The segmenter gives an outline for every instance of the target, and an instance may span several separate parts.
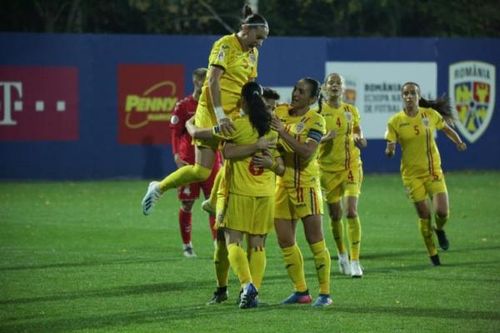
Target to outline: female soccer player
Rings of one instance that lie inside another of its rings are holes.
[[[277,178],[275,220],[275,228],[279,245],[282,251],[288,274],[294,284],[295,292],[282,302],[286,304],[299,303],[311,303],[312,299],[309,293],[305,279],[304,264],[301,251],[296,242],[297,219],[301,219],[303,223],[306,239],[313,254],[320,290],[319,295],[313,306],[329,306],[332,302],[330,295],[330,271],[331,261],[329,252],[325,244],[322,228],[322,197],[319,184],[320,178],[319,168],[316,158],[319,144],[325,132],[325,121],[321,115],[309,107],[319,99],[321,87],[319,82],[310,78],[303,78],[297,82],[293,90],[291,104],[281,104],[276,107],[271,127],[279,133],[279,148],[285,164],[285,174]]]
[[[441,165],[440,155],[435,140],[434,134],[435,130],[442,130],[450,140],[454,142],[459,151],[464,151],[467,147],[456,132],[449,126],[453,120],[447,98],[440,98],[435,101],[428,101],[421,97],[419,84],[412,82],[407,82],[402,87],[401,94],[403,102],[403,110],[394,115],[389,119],[385,136],[387,143],[385,154],[389,157],[394,156],[396,143],[400,143],[402,152],[401,165],[401,172],[403,183],[409,196],[414,203],[419,219],[419,228],[432,263],[434,266],[440,265],[440,259],[432,237],[431,218],[431,208],[426,198],[430,198],[435,212],[435,230],[440,248],[446,251],[449,247],[449,242],[443,229],[448,219],[449,207],[447,189]]]
[[[352,105],[343,102],[342,97],[344,89],[344,79],[337,73],[331,73],[325,80],[323,87],[327,99],[322,105],[321,115],[325,118],[327,134],[322,138],[319,150],[319,162],[321,173],[321,183],[329,211],[333,236],[337,247],[339,268],[341,273],[355,277],[362,277],[363,272],[359,262],[361,234],[360,221],[357,212],[357,206],[363,175],[359,148],[364,148],[367,144],[360,127],[360,118],[358,110]],[[348,228],[348,237],[350,248],[350,264],[344,241],[341,200],[345,197],[346,213]]]
[[[242,91],[242,116],[234,120],[235,131],[229,135],[221,135],[219,127],[214,127],[213,132],[209,129],[192,131],[195,138],[209,138],[214,135],[226,140],[222,152],[226,160],[225,173],[219,191],[217,206],[217,227],[224,230],[227,248],[229,263],[239,278],[243,292],[240,298],[239,308],[250,308],[258,305],[256,298],[263,278],[266,263],[265,246],[265,237],[273,226],[274,211],[275,173],[283,176],[284,170],[283,163],[276,150],[274,154],[269,150],[260,150],[259,140],[264,137],[268,142],[277,142],[277,132],[271,131],[271,114],[268,110],[262,98],[262,88],[256,82],[251,82],[244,85]],[[248,256],[242,247],[243,235],[247,235],[248,248],[251,252]]]
[[[268,23],[261,15],[253,13],[249,6],[245,5],[243,12],[244,19],[239,32],[235,34],[224,36],[215,42],[210,53],[207,79],[204,84],[195,116],[196,125],[203,128],[211,128],[217,124],[223,134],[229,134],[235,129],[231,119],[238,116],[240,108],[241,89],[243,85],[257,77],[258,52],[257,48],[261,46],[269,33]],[[215,159],[215,153],[218,147],[218,140],[214,139],[207,140],[196,140],[196,160],[194,165],[188,165],[177,170],[159,182],[155,181],[151,182],[142,201],[143,215],[149,215],[158,199],[165,191],[182,185],[206,180],[210,175]]]
[[[211,191],[210,196],[207,200],[203,201],[201,206],[204,210],[210,214],[215,214],[215,209],[217,198],[217,194],[218,186],[221,180],[223,174],[223,170],[220,170],[217,174]],[[281,96],[273,89],[264,86],[262,96],[269,112],[273,112]]]

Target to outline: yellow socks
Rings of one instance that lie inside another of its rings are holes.
[[[235,273],[238,277],[242,287],[247,284],[252,282],[252,279],[249,266],[248,259],[245,252],[238,244],[233,243],[228,245],[227,244],[228,253],[228,257],[230,265]]]
[[[229,266],[228,253],[226,245],[224,240],[216,242],[216,247],[214,251],[214,261],[217,283],[217,287],[226,287],[228,284],[228,278]]]
[[[331,219],[331,224],[333,237],[336,244],[338,254],[339,253],[345,253],[346,251],[344,243],[344,236],[343,221],[341,220],[336,221],[332,220]]]
[[[319,283],[320,290],[320,294],[330,294],[330,273],[331,261],[330,254],[325,244],[324,240],[313,244],[310,244],[310,248],[313,254],[314,258],[315,266]]]
[[[436,229],[441,230],[442,230],[444,226],[448,220],[448,216],[442,217],[441,217],[436,214],[435,215],[435,219]]]
[[[296,291],[303,292],[307,290],[307,287],[305,279],[304,266],[303,257],[301,252],[296,243],[292,247],[282,248],[282,252],[283,254],[286,267],[288,274],[291,279]]]
[[[419,228],[421,233],[424,240],[425,245],[427,249],[429,256],[433,256],[437,254],[437,250],[432,237],[433,235],[431,226],[430,219],[419,219]]]
[[[264,275],[265,270],[266,266],[266,253],[264,247],[257,247],[255,248],[251,248],[249,252],[249,265],[253,283],[257,289],[260,289]]]
[[[360,251],[361,231],[361,227],[359,217],[352,218],[347,218],[348,228],[348,238],[350,245],[350,260],[359,260]]]
[[[188,165],[181,168],[175,171],[166,177],[160,182],[159,187],[162,193],[170,189],[179,187],[179,186],[202,181],[206,180],[210,176],[211,170],[202,166],[198,164],[193,165]]]

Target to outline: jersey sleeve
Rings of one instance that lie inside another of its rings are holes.
[[[228,41],[224,37],[214,43],[209,58],[209,64],[213,66],[217,66],[222,68],[226,70],[231,60],[231,46]]]
[[[312,118],[307,137],[306,142],[312,140],[317,142],[318,143],[320,142],[322,138],[326,131],[326,126],[324,118],[321,115],[317,114],[317,117]]]
[[[353,122],[353,127],[359,127],[360,125],[360,117],[359,110],[354,106],[352,106]]]
[[[385,135],[385,139],[390,142],[394,143],[397,142],[397,133],[395,127],[395,120],[396,119],[392,118],[388,121]]]
[[[437,130],[442,130],[445,126],[445,121],[443,117],[437,111],[433,110],[432,111],[432,121],[434,125]]]

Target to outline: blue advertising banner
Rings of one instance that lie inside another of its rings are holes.
[[[0,33],[1,56],[0,61],[0,179],[59,179],[158,178],[175,169],[171,153],[168,121],[175,102],[192,92],[191,74],[194,69],[207,66],[208,54],[217,36],[176,36]],[[426,97],[434,97],[447,93],[452,100],[457,121],[457,130],[470,147],[466,153],[457,152],[454,145],[440,134],[438,140],[445,170],[471,170],[500,169],[500,146],[497,81],[496,71],[500,61],[500,39],[376,38],[310,38],[270,37],[260,50],[258,80],[262,85],[277,88],[286,102],[295,82],[302,77],[312,77],[322,81],[327,73],[335,71],[345,76],[352,101],[360,110],[361,122],[370,144],[362,155],[365,172],[393,172],[399,169],[398,159],[387,160],[383,153],[385,146],[383,135],[386,119],[401,106],[398,88],[406,81],[418,81]]]

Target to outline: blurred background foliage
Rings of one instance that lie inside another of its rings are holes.
[[[271,34],[281,36],[330,36],[372,37],[376,36],[391,37],[421,37],[425,36],[450,37],[500,37],[500,1],[496,0],[404,0],[255,0],[250,2],[258,7],[258,12],[267,18],[271,28]],[[228,0],[106,0],[0,0],[0,31],[74,33],[127,33],[150,34],[225,34],[229,31],[238,30],[244,1]]]

